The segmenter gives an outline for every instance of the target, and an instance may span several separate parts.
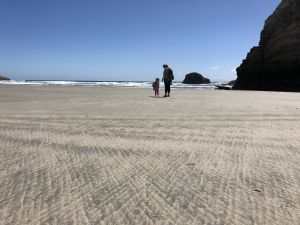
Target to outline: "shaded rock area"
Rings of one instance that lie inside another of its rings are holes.
[[[10,79],[4,76],[0,75],[0,80],[10,80]]]
[[[300,0],[282,0],[280,4],[271,16],[266,20],[263,31],[262,30],[259,46],[252,48],[245,59],[237,70],[237,79],[233,89],[244,90],[261,90],[284,91],[300,91]]]
[[[195,72],[191,73],[190,73],[186,75],[184,80],[183,81],[184,84],[206,84],[210,83],[210,80],[207,78],[206,78],[200,74]]]
[[[220,85],[216,85],[217,90],[218,89],[225,90],[232,90],[232,86],[228,85],[222,85],[224,84]]]
[[[225,85],[228,85],[233,86],[235,84],[236,80],[233,80],[229,82]]]
[[[233,80],[227,83],[223,83],[220,85],[216,85],[216,89],[228,90],[232,90],[233,88],[234,83],[235,85],[236,80]]]
[[[234,83],[235,85],[236,80],[233,80],[227,83],[223,83],[220,85],[216,85],[217,90],[218,89],[227,90],[232,90],[233,88]]]

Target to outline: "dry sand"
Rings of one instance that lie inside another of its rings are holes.
[[[0,224],[114,224],[121,225],[164,224],[249,225],[253,224],[270,225],[276,224],[281,225],[300,224],[300,93],[253,92],[174,89],[170,98],[154,99],[152,89],[129,88],[0,86]]]

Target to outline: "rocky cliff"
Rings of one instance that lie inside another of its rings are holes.
[[[238,77],[233,88],[236,89],[261,90],[292,91],[300,91],[300,0],[282,0],[282,1],[273,14],[266,20],[263,31],[261,33],[261,38],[259,46],[252,48],[245,59],[237,70],[237,75]]]
[[[184,84],[205,84],[210,83],[210,80],[209,79],[204,77],[200,74],[195,72],[191,73],[190,73],[186,75],[184,80],[183,81]]]

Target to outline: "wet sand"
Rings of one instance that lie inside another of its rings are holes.
[[[154,98],[152,90],[143,88],[65,87],[0,86],[0,224],[111,224],[124,225],[159,224],[196,225],[200,224],[229,225],[278,225],[300,224],[300,93],[233,91],[182,89],[173,90],[170,98]]]

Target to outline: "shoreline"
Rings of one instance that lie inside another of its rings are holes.
[[[17,85],[11,84],[13,85],[7,84],[0,84],[0,88],[3,87],[12,87],[16,88],[20,87],[39,88],[37,87],[46,88],[96,88],[94,89],[106,88],[115,89],[113,88],[119,89],[117,88],[144,90],[148,90],[152,91],[152,87],[150,85],[148,86],[135,87],[133,86],[112,86],[106,85],[108,86],[94,85],[43,85],[39,85],[21,84]],[[267,93],[271,94],[282,93],[286,93],[298,95],[300,92],[290,91],[277,91],[257,90],[236,90],[218,89],[217,87],[213,88],[209,87],[196,87],[198,86],[192,87],[172,87],[171,85],[171,90],[185,90],[206,91],[204,90],[213,91],[231,92],[240,93],[248,93],[246,92],[254,93],[258,92],[259,93]],[[160,86],[160,92],[162,93],[164,90],[164,86]]]

